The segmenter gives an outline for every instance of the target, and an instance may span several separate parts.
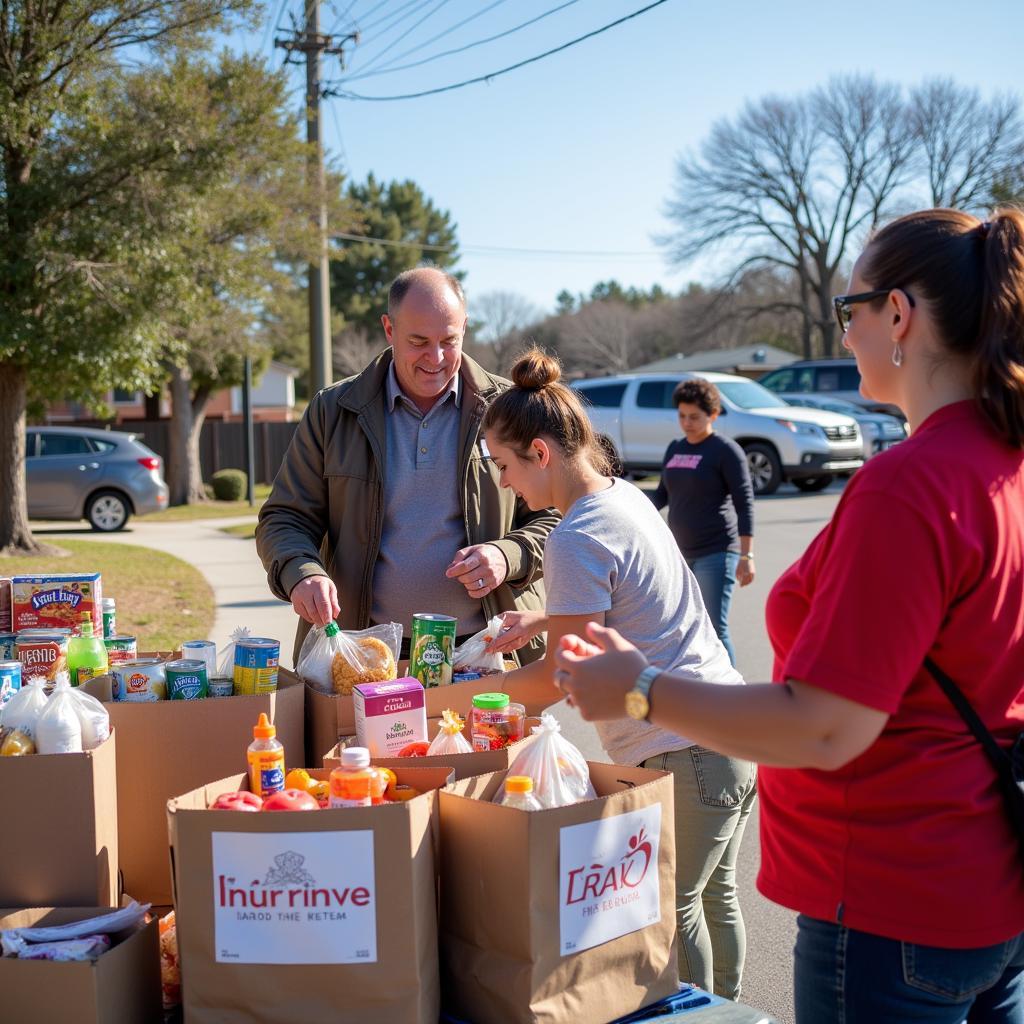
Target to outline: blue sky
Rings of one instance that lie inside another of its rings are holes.
[[[679,291],[689,280],[708,279],[709,267],[669,268],[651,238],[668,227],[663,215],[677,156],[698,146],[716,120],[735,115],[746,101],[770,93],[793,95],[812,89],[837,73],[864,72],[909,85],[937,75],[992,93],[1024,89],[1020,43],[1024,36],[1023,0],[980,0],[970,5],[942,0],[868,0],[846,5],[806,0],[668,0],[660,6],[578,46],[484,84],[424,98],[392,102],[339,99],[325,100],[323,131],[329,155],[352,177],[411,178],[457,222],[468,296],[501,289],[521,294],[542,310],[550,310],[560,289],[586,293],[599,280]],[[342,74],[329,57],[324,77],[365,96],[387,96],[429,89],[485,74],[545,51],[643,7],[651,0],[578,0],[531,26],[495,42],[411,69],[356,79],[361,71],[379,70],[412,49],[402,65],[490,36],[559,6],[563,0],[335,0],[323,3],[322,28],[340,35],[360,27],[363,41],[347,50],[349,68]],[[233,45],[282,62],[265,26],[231,38]],[[473,246],[629,254],[572,256],[477,252]],[[303,0],[269,0],[269,17],[299,15]],[[303,69],[292,68],[296,104],[302,103]]]

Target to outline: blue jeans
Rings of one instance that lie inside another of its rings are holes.
[[[796,1024],[901,1024],[908,1021],[944,1024],[1024,1024],[1024,933],[1005,943],[974,949],[948,949],[897,941],[800,915],[795,952],[794,984]]]
[[[717,633],[728,654],[731,663],[735,666],[736,661],[728,627],[728,617],[733,589],[736,583],[736,573],[739,561],[739,554],[728,551],[720,551],[686,560],[697,580],[706,609]]]

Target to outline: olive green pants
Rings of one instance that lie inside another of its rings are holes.
[[[679,944],[679,971],[683,979],[731,1000],[739,999],[746,946],[745,929],[736,889],[736,866],[745,826],[756,799],[756,764],[731,758],[699,746],[658,755],[643,762],[643,767],[672,772],[674,783],[676,858],[676,895]]]

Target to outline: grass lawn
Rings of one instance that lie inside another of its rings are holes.
[[[186,505],[173,507],[141,517],[140,521],[150,523],[182,521],[191,521],[201,519],[233,517],[250,514],[255,515],[270,493],[270,485],[255,485],[254,490],[254,506],[250,507],[247,501],[243,500],[238,502],[213,500],[193,505]]]
[[[219,528],[219,531],[237,538],[248,539],[253,539],[255,535],[255,531],[256,523],[247,523],[243,524],[238,524]]]
[[[199,571],[184,561],[154,549],[109,542],[61,539],[58,544],[72,553],[69,558],[0,558],[0,575],[87,572],[101,572],[103,596],[116,598],[117,633],[137,636],[139,651],[174,650],[183,640],[208,638],[214,619],[214,594]]]

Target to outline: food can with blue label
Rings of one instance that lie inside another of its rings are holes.
[[[13,632],[0,632],[0,660],[13,660],[16,656],[16,639],[18,634]]]
[[[234,683],[232,679],[218,678],[209,678],[208,695],[211,698],[224,697],[230,697],[234,695]]]
[[[207,671],[207,678],[212,682],[217,670],[217,654],[215,642],[208,640],[192,640],[181,643],[182,657],[186,659],[198,659],[204,661]]]
[[[0,660],[0,709],[21,689],[22,675],[22,665],[20,660]]]
[[[205,698],[208,694],[208,679],[205,661],[197,659],[185,658],[166,662],[164,666],[166,676],[168,700],[188,700]]]
[[[234,695],[249,695],[271,693],[277,691],[280,641],[266,638],[246,638],[235,643],[234,675]]]

